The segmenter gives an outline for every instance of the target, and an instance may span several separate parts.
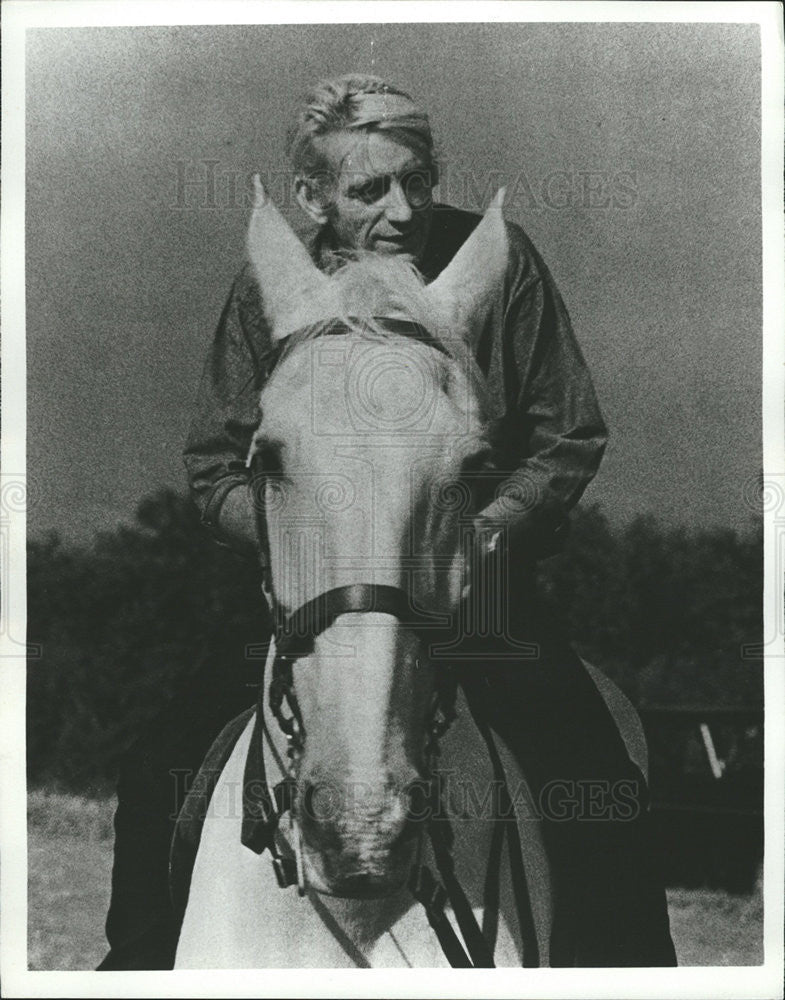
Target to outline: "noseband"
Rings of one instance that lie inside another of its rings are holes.
[[[332,626],[339,616],[352,613],[365,614],[385,614],[397,619],[401,626],[410,628],[423,639],[434,637],[434,629],[443,634],[444,628],[438,619],[413,609],[410,595],[402,588],[386,585],[359,583],[328,590],[302,606],[289,616],[276,615],[279,622],[276,631],[276,655],[273,662],[268,705],[284,733],[301,749],[305,736],[304,725],[293,687],[292,667],[294,663],[312,652],[316,638]],[[291,714],[286,716],[283,709],[284,700],[288,703]]]

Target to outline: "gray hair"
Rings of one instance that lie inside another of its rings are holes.
[[[308,96],[289,135],[288,153],[297,177],[325,182],[329,165],[320,138],[331,132],[346,130],[384,131],[422,157],[430,165],[432,185],[438,182],[432,134],[427,114],[418,107],[407,92],[375,76],[360,74],[351,74],[320,82]],[[367,95],[386,95],[390,97],[389,110],[379,111],[379,102],[365,102]]]

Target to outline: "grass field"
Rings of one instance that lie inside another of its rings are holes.
[[[103,926],[109,899],[112,852],[112,819],[114,803],[32,791],[28,801],[29,884],[28,965],[33,970],[87,970],[94,969],[105,953]],[[672,931],[680,966],[708,966],[755,965],[763,962],[762,943],[763,910],[760,884],[750,896],[736,896],[720,891],[675,889],[667,891]]]
[[[114,804],[112,800],[97,801],[33,791],[28,798],[28,967],[39,970],[67,970],[94,969],[106,951],[103,926],[109,901],[112,858],[112,821]]]

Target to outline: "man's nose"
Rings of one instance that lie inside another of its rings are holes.
[[[405,223],[411,220],[412,216],[412,210],[400,181],[394,178],[391,182],[387,195],[385,203],[385,215],[390,222],[399,223]]]

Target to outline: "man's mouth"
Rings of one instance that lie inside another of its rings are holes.
[[[413,242],[414,234],[386,234],[382,236],[376,236],[374,239],[374,246],[378,249],[389,249],[402,252],[411,249]]]

